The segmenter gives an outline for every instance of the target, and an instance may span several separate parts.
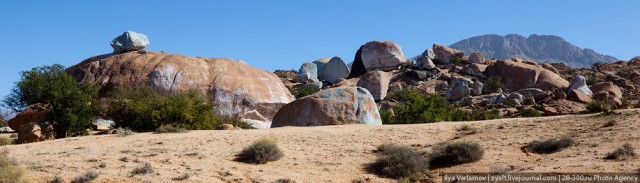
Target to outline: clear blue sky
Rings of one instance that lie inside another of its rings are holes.
[[[371,40],[390,40],[400,44],[408,58],[419,54],[434,43],[449,44],[475,35],[516,33],[526,36],[533,34],[546,34],[557,35],[582,48],[588,48],[626,60],[640,54],[640,1],[634,0],[619,1],[591,0],[502,0],[484,1],[468,0],[462,1],[392,0],[292,0],[288,1],[264,0],[171,1],[167,0],[127,1],[42,1],[18,0],[0,2],[0,90],[0,96],[6,96],[15,81],[19,81],[19,72],[37,66],[59,63],[66,66],[71,66],[88,57],[112,52],[109,41],[126,30],[130,30],[146,34],[151,42],[148,50],[182,54],[190,56],[223,57],[243,60],[256,67],[271,71],[277,69],[297,69],[302,63],[325,57],[339,56],[349,63],[359,46]]]

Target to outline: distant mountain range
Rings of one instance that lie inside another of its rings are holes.
[[[465,55],[469,55],[473,52],[480,52],[484,54],[486,58],[508,59],[516,57],[541,63],[552,62],[563,62],[572,67],[591,67],[593,63],[600,62],[613,62],[619,60],[612,56],[600,54],[590,49],[582,49],[566,41],[561,37],[550,35],[538,35],[534,34],[526,37],[516,34],[511,34],[504,36],[489,34],[469,38],[450,45],[450,47],[456,49],[465,51]]]
[[[4,117],[4,119],[8,120],[12,118],[17,114],[14,110],[8,109],[7,109],[0,107],[0,116]]]

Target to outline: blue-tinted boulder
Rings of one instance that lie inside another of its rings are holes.
[[[303,63],[298,72],[300,74],[307,74],[308,76],[307,80],[308,79],[311,80],[319,78],[318,77],[318,72],[317,65],[313,63]]]
[[[331,60],[324,65],[323,72],[324,80],[330,83],[335,83],[341,79],[346,79],[350,72],[349,68],[348,67],[340,57],[333,57]]]
[[[113,52],[116,53],[122,53],[130,51],[136,51],[144,49],[149,43],[148,37],[143,34],[130,31],[126,31],[121,35],[112,40],[111,43],[110,43],[114,50]]]

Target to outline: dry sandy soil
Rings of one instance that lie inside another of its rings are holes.
[[[427,150],[436,143],[448,141],[463,141],[478,142],[486,150],[482,161],[451,167],[431,170],[428,174],[434,177],[446,172],[636,172],[640,166],[638,158],[620,161],[602,159],[610,152],[627,142],[636,147],[640,147],[640,110],[626,110],[619,114],[607,116],[584,115],[510,119],[468,122],[445,122],[429,124],[373,126],[357,125],[310,127],[289,127],[261,130],[213,131],[192,131],[187,133],[167,134],[141,133],[125,137],[113,135],[92,136],[62,139],[37,143],[7,146],[10,157],[16,158],[25,171],[28,182],[43,182],[57,175],[68,181],[88,170],[94,170],[100,174],[95,182],[173,182],[172,178],[185,174],[192,175],[185,182],[271,182],[283,178],[288,178],[301,182],[348,182],[359,180],[370,182],[395,182],[395,180],[380,177],[365,171],[363,167],[377,158],[373,150],[380,144],[389,143],[407,145],[419,150]],[[286,155],[280,160],[260,165],[247,164],[234,161],[234,155],[254,141],[263,137],[275,138]],[[577,144],[560,152],[543,155],[523,152],[521,148],[531,141],[555,137],[565,136],[575,137]],[[156,173],[144,175],[131,175],[132,170],[143,165],[146,161],[152,163]],[[457,129],[465,124],[477,129],[477,133],[454,138],[460,134]],[[601,127],[609,120],[614,120],[618,123],[611,127]],[[129,161],[121,161],[125,156]]]

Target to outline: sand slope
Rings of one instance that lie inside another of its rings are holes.
[[[485,150],[485,156],[480,162],[433,170],[428,174],[436,176],[444,172],[612,172],[620,171],[635,172],[640,166],[640,161],[636,159],[621,161],[603,160],[604,156],[626,142],[631,143],[636,149],[640,147],[640,110],[627,110],[620,114],[602,117],[587,115],[510,119],[470,122],[446,122],[429,124],[376,126],[356,125],[313,127],[289,127],[261,130],[215,131],[195,131],[179,134],[164,134],[142,133],[124,137],[114,135],[92,136],[62,139],[37,143],[8,146],[9,156],[17,159],[26,172],[26,178],[31,182],[42,182],[58,175],[68,181],[86,170],[96,170],[100,175],[96,182],[172,182],[171,178],[187,173],[192,176],[185,182],[272,182],[281,178],[290,178],[299,182],[350,182],[354,180],[368,180],[372,182],[390,182],[395,180],[378,177],[363,170],[364,164],[374,161],[376,157],[372,151],[379,145],[385,143],[403,144],[419,150],[427,150],[434,144],[454,139],[459,133],[456,129],[465,123],[477,129],[477,133],[460,137],[453,141],[468,141],[481,143]],[[247,164],[233,161],[235,155],[244,147],[262,136],[276,139],[286,156],[280,160],[262,165]],[[521,149],[527,142],[543,138],[558,137],[564,135],[573,136],[578,144],[558,153],[543,155],[525,153]],[[130,172],[135,168],[142,166],[145,161],[151,163],[156,171],[152,174],[132,176]],[[603,124],[610,120],[617,120],[617,126],[603,128]],[[128,162],[120,161],[127,156]]]

